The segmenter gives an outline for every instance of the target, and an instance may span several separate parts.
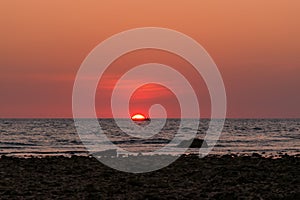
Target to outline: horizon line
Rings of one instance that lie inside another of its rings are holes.
[[[89,117],[78,118],[68,117],[0,117],[0,120],[7,119],[74,119],[93,119],[95,118]],[[241,118],[235,117],[226,117],[225,120],[230,119],[267,119],[300,119],[300,117],[239,117]],[[124,118],[126,117],[121,118],[103,117],[99,118],[96,119],[129,119],[131,118]],[[171,118],[167,118],[166,119],[197,119],[192,117],[188,118],[170,117]],[[212,118],[206,117],[200,118],[202,117],[198,118],[199,119],[212,119]],[[154,117],[156,118],[150,118],[153,119],[165,119],[166,118],[163,118]],[[213,118],[214,119],[222,119],[220,118]]]

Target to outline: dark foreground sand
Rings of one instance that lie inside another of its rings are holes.
[[[54,199],[58,198],[63,199],[300,199],[300,157],[285,156],[279,159],[274,159],[258,157],[238,157],[224,156],[220,158],[214,157],[208,157],[201,159],[195,156],[182,157],[174,163],[163,169],[153,172],[142,174],[133,174],[120,172],[105,166],[93,158],[75,156],[71,158],[62,157],[34,158],[26,159],[3,157],[0,160],[0,199]]]

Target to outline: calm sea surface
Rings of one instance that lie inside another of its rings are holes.
[[[63,155],[90,155],[82,143],[76,131],[73,119],[0,119],[0,155],[28,156]],[[228,152],[245,154],[254,152],[269,155],[287,154],[292,155],[300,153],[300,119],[227,119],[222,134],[211,154],[227,154]],[[98,120],[108,138],[117,145],[129,151],[136,152],[149,152],[161,148],[172,139],[177,130],[180,120],[174,119],[169,119],[160,133],[149,139],[139,139],[129,136],[123,132],[109,119]],[[197,138],[204,138],[208,125],[209,120],[200,120],[200,125],[197,131]],[[185,127],[185,131],[190,131],[189,127]]]

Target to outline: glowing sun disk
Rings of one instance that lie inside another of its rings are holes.
[[[131,119],[134,120],[145,120],[146,118],[144,115],[140,114],[136,114],[132,116]]]

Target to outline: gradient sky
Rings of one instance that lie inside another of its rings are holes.
[[[274,0],[263,1],[259,0],[239,1],[176,1],[70,1],[36,1],[28,0],[24,1],[2,0],[0,4],[0,117],[72,117],[72,88],[76,73],[87,54],[98,44],[105,39],[116,33],[137,27],[154,26],[174,29],[192,37],[204,47],[215,61],[223,77],[227,93],[228,107],[227,116],[231,118],[300,118],[300,94],[299,90],[300,82],[300,11],[300,1],[294,0],[278,1]],[[204,116],[209,115],[209,102],[203,92],[198,95],[203,99]],[[164,90],[166,95],[157,100],[164,104],[174,97],[162,88],[155,88],[159,91]],[[103,106],[97,100],[97,111],[104,113],[108,112]],[[147,100],[156,98],[154,90],[150,90]],[[166,55],[162,60],[167,63],[176,64]],[[125,57],[122,62],[126,65],[136,61],[127,61]],[[137,110],[146,108],[138,108],[138,99],[135,105],[131,105]],[[136,94],[136,100],[143,96],[141,90],[140,95]],[[111,74],[115,75],[119,72],[112,70]],[[176,100],[172,100],[172,105],[177,104]],[[143,88],[148,92],[150,87]]]

